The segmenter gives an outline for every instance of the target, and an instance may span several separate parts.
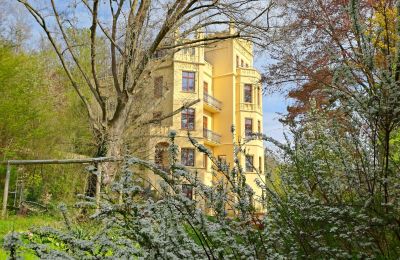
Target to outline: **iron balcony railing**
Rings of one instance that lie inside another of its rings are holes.
[[[204,127],[203,132],[203,137],[210,141],[214,142],[215,143],[220,143],[221,141],[221,135],[218,134],[208,129],[205,129]]]
[[[222,108],[222,102],[218,100],[212,96],[206,93],[204,93],[204,102],[218,109],[219,110],[223,109]]]

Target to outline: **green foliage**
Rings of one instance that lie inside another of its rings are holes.
[[[9,46],[0,45],[0,134],[0,153],[4,159],[20,155],[33,153],[32,148],[40,148],[44,149],[49,144],[45,142],[49,135],[53,135],[52,129],[48,125],[41,123],[55,116],[52,112],[52,104],[48,102],[49,96],[46,96],[46,90],[43,86],[44,80],[44,71],[38,66],[39,62],[38,58],[32,55],[22,54],[16,54]]]
[[[84,110],[79,100],[70,89],[68,81],[62,76],[59,64],[46,48],[37,53],[28,53],[18,52],[6,43],[0,43],[0,160],[15,159],[33,159],[68,158],[93,154],[94,146],[92,142],[91,130],[89,129]],[[86,176],[83,167],[64,166],[35,166],[13,167],[10,186],[14,190],[17,175],[24,180],[24,199],[41,203],[46,200],[56,201],[61,198],[69,200],[73,200],[76,193],[80,193],[84,188]],[[0,175],[5,177],[5,167],[0,167]],[[1,178],[0,183],[4,183],[5,179]],[[0,186],[0,193],[3,189],[3,185]]]

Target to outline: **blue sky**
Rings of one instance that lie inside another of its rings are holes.
[[[285,142],[283,134],[284,129],[283,125],[279,122],[280,114],[286,114],[286,109],[288,102],[285,97],[281,94],[269,94],[263,97],[263,126],[264,134],[274,138],[281,142]]]
[[[264,94],[263,99],[263,133],[268,136],[273,138],[283,143],[286,142],[283,134],[285,129],[283,125],[279,122],[279,118],[283,115],[287,113],[287,107],[291,102],[286,98],[285,94],[279,93],[274,93],[272,94],[267,91],[268,93]],[[268,57],[268,53],[262,53],[258,52],[259,54],[255,53],[255,60],[254,64],[255,68],[262,73],[266,73],[266,65],[272,62]],[[268,147],[273,148],[267,144],[266,144]]]
[[[272,137],[282,142],[284,142],[283,132],[284,128],[282,124],[279,121],[280,114],[286,114],[286,108],[289,102],[284,95],[279,93],[271,94],[270,93],[263,96],[263,112],[264,116],[263,121],[264,134],[268,136]],[[255,58],[255,62],[254,66],[261,72],[265,72],[265,65],[271,61],[268,58],[268,53],[264,53]],[[30,20],[32,28],[33,38],[38,41],[40,37],[38,32],[41,32],[41,30],[31,17],[27,18]],[[64,1],[56,0],[57,6],[61,7],[65,5]]]

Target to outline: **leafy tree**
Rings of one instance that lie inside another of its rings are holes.
[[[326,69],[317,72],[313,80],[298,87],[289,91],[288,96],[295,102],[287,108],[288,113],[281,121],[288,124],[293,125],[297,122],[302,121],[303,117],[310,111],[311,107],[310,100],[315,100],[316,105],[319,109],[327,111],[333,102],[327,90],[326,85],[331,83],[332,75],[330,71]]]
[[[66,219],[66,230],[40,229],[28,234],[11,234],[5,241],[5,247],[15,255],[24,250],[31,250],[40,257],[69,258],[141,257],[170,259],[175,258],[241,259],[246,258],[262,259],[269,258],[358,258],[379,258],[396,259],[400,257],[400,181],[400,170],[396,154],[400,115],[400,90],[398,86],[399,44],[395,43],[396,49],[377,47],[375,37],[366,29],[370,22],[361,10],[373,11],[375,7],[368,2],[349,0],[346,9],[337,1],[288,1],[291,18],[301,18],[312,30],[308,31],[300,26],[295,29],[302,33],[295,44],[304,44],[303,40],[311,39],[309,34],[316,37],[315,49],[309,50],[295,58],[313,58],[313,51],[322,52],[321,45],[327,48],[332,56],[326,65],[332,72],[332,78],[327,85],[330,96],[336,98],[331,107],[341,110],[340,117],[320,108],[315,100],[311,100],[309,107],[303,114],[302,124],[292,124],[293,142],[282,144],[268,137],[257,135],[252,136],[275,144],[283,153],[279,167],[279,182],[268,176],[261,176],[258,185],[263,189],[265,196],[255,198],[251,189],[246,184],[246,178],[237,156],[247,153],[238,143],[234,146],[234,165],[230,167],[214,158],[210,151],[189,136],[194,147],[209,157],[221,178],[210,188],[196,178],[196,173],[177,163],[178,148],[174,141],[175,133],[170,132],[169,161],[171,170],[167,172],[154,164],[134,157],[127,157],[121,178],[114,183],[112,189],[123,197],[115,199],[111,194],[105,194],[101,206],[92,217],[96,224],[96,234],[80,232]],[[152,196],[139,185],[135,184],[140,173],[131,169],[132,165],[139,165],[150,170],[162,178],[158,197]],[[192,184],[195,190],[197,202],[182,195],[182,184]],[[254,199],[266,207],[264,214],[260,217],[251,205]],[[94,206],[93,198],[86,198],[79,206]],[[313,61],[302,60],[303,64],[314,66]],[[198,206],[206,204],[209,215]],[[338,21],[338,27],[330,27],[331,21]],[[328,34],[333,29],[342,28],[334,34]],[[302,65],[288,63],[286,68]],[[386,40],[394,37],[382,37]]]
[[[287,37],[281,39],[282,47],[276,46],[278,62],[271,67],[271,83],[282,83],[282,75],[287,75],[285,79],[300,83],[304,81],[320,83],[327,96],[334,101],[328,108],[342,112],[330,117],[326,112],[321,119],[306,111],[303,115],[306,120],[302,122],[307,129],[299,130],[300,125],[295,125],[295,146],[288,156],[291,162],[287,165],[294,167],[281,172],[288,180],[287,187],[292,187],[296,194],[288,192],[294,199],[297,195],[309,197],[303,204],[295,200],[281,209],[286,211],[302,204],[305,208],[315,198],[319,205],[328,206],[340,205],[356,211],[351,214],[363,214],[370,223],[361,221],[368,232],[361,236],[359,240],[373,238],[369,247],[365,252],[372,254],[376,252],[387,257],[398,257],[399,232],[398,225],[398,196],[396,186],[398,182],[398,165],[393,156],[398,147],[391,140],[399,129],[400,112],[399,107],[399,42],[397,29],[399,24],[396,14],[399,7],[398,1],[362,1],[350,0],[345,7],[339,1],[285,1],[284,8],[289,15],[285,16],[289,25],[283,29]],[[310,234],[305,224],[311,221],[306,214],[302,216],[294,214],[303,222],[301,226],[289,232],[297,232],[298,252],[309,254],[327,246],[337,246],[327,238],[316,241],[317,233],[328,235],[328,230],[317,231],[312,225]],[[308,107],[318,109],[320,103],[317,97],[311,95],[311,100],[303,100]],[[318,80],[320,70],[329,70],[332,77],[331,81]],[[322,223],[339,223],[338,219],[330,222],[328,214],[324,217],[318,216]],[[353,248],[353,244],[339,247]],[[321,213],[330,213],[321,208]],[[347,223],[353,225],[351,221],[347,219]],[[291,214],[286,214],[290,220]]]
[[[79,108],[80,103],[76,101],[76,97],[65,89],[65,80],[58,76],[57,67],[51,67],[51,57],[45,56],[46,52],[32,53],[18,51],[13,44],[2,42],[0,46],[0,154],[1,160],[16,159],[33,159],[62,158],[69,157],[73,154],[86,155],[92,153],[93,145],[87,145],[91,139],[90,131],[85,123],[77,119],[81,118]],[[75,192],[71,187],[83,188],[85,176],[77,168],[65,167],[29,167],[18,168],[18,173],[25,182],[24,198],[31,201],[40,202],[45,194],[51,194],[52,201],[62,198],[70,200]],[[13,172],[12,186],[14,184],[17,173]],[[1,172],[5,172],[5,168],[1,167]]]
[[[39,57],[32,55],[20,53],[15,53],[12,48],[6,44],[1,44],[0,49],[0,108],[1,122],[0,129],[1,135],[0,144],[0,153],[3,158],[32,155],[33,156],[41,150],[47,150],[49,143],[45,142],[49,135],[55,135],[51,128],[47,124],[42,122],[50,121],[55,115],[52,111],[52,105],[41,86],[45,83],[44,72],[40,66]]]

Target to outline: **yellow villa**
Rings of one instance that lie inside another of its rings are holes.
[[[215,157],[233,165],[233,137],[231,131],[232,124],[236,129],[236,142],[242,142],[253,133],[263,133],[262,97],[259,72],[253,66],[253,47],[250,42],[239,39],[228,39],[205,46],[183,49],[161,63],[151,75],[155,85],[150,94],[154,98],[144,101],[156,104],[151,112],[154,119],[160,117],[179,109],[183,104],[198,100],[196,104],[176,114],[172,117],[162,120],[160,124],[152,125],[148,127],[144,145],[146,152],[141,155],[147,159],[152,160],[161,167],[166,167],[168,163],[168,156],[165,149],[168,145],[168,132],[173,129],[177,132],[176,143],[180,148],[180,163],[196,170],[199,178],[205,185],[213,186],[212,163],[206,156],[194,149],[187,137],[188,130],[193,137],[212,151]],[[264,164],[264,149],[262,140],[253,140],[244,145],[249,156],[239,155],[242,166],[246,173],[246,181],[254,190],[257,196],[261,196],[261,191],[257,186],[255,180],[261,176],[254,171],[255,167],[259,172],[263,172]],[[196,192],[188,185],[184,185],[183,192],[190,198],[196,199]],[[156,186],[159,180],[156,175],[146,176],[152,184]],[[232,27],[230,31],[221,33],[232,33]]]

